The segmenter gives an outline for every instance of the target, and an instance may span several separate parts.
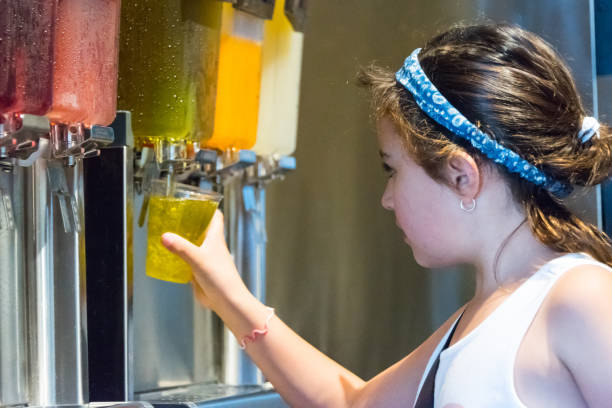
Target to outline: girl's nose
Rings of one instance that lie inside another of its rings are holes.
[[[381,198],[381,204],[384,209],[391,211],[393,210],[393,199],[391,191],[388,184],[387,183],[387,187],[385,189]]]

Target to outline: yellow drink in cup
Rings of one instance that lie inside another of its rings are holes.
[[[148,209],[148,232],[146,272],[149,277],[177,283],[188,283],[191,279],[191,270],[188,264],[165,248],[161,242],[161,235],[166,232],[172,232],[182,236],[196,245],[201,245],[207,228],[222,197],[220,194],[184,184],[175,183],[173,191],[168,195],[166,181],[156,180],[152,184],[152,189]]]

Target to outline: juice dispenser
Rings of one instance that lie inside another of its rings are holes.
[[[224,192],[224,209],[228,244],[240,273],[248,288],[261,300],[265,300],[265,186],[267,182],[278,177],[295,168],[295,160],[291,157],[277,157],[273,160],[256,159],[255,152],[248,150],[259,142],[258,120],[261,120],[261,107],[269,113],[276,108],[266,106],[273,99],[274,90],[265,95],[266,100],[260,100],[262,60],[262,46],[265,47],[264,26],[272,24],[272,37],[268,55],[269,67],[276,54],[276,27],[279,22],[270,23],[275,8],[282,16],[284,3],[272,1],[246,1],[239,1],[234,7],[224,4],[217,90],[217,103],[213,136],[204,143],[204,147],[221,153],[219,158],[213,166],[216,185]],[[264,383],[261,373],[239,347],[229,330],[225,330],[223,341],[222,378],[225,383],[240,385]],[[277,83],[271,79],[276,75],[284,75],[287,69],[279,65],[276,73],[268,67],[269,87]],[[198,155],[206,166],[205,151],[201,151]],[[290,85],[296,89],[300,71]],[[294,112],[286,121],[295,121],[297,116]],[[285,149],[276,153],[291,153],[293,148]],[[297,56],[301,56],[301,49],[296,46]],[[235,169],[242,162],[242,170]],[[299,62],[292,62],[299,67]]]
[[[228,149],[250,149],[255,143],[258,115],[261,72],[262,44],[265,18],[270,18],[274,1],[245,2],[237,8],[228,3],[223,5],[223,9],[217,90],[214,129],[213,136],[203,144],[208,148],[224,151]]]
[[[99,146],[112,142],[113,132],[95,124],[109,124],[114,117],[113,72],[116,67],[116,50],[118,1],[5,0],[0,15],[0,110],[2,133],[0,140],[0,246],[0,374],[0,405],[31,405],[82,404],[88,401],[86,328],[84,291],[82,166],[80,159],[89,155],[95,155]],[[53,119],[53,132],[50,126],[49,118]],[[88,110],[82,107],[93,104]]]
[[[20,1],[8,0],[3,3],[3,10],[0,16],[0,26],[3,30],[0,34],[0,62],[0,112],[25,113],[39,115],[44,115],[49,109],[51,102],[51,88],[53,56],[53,30],[57,1],[30,0]]]
[[[55,31],[55,63],[53,75],[53,103],[48,116],[52,122],[53,149],[55,157],[81,157],[89,155],[87,129],[91,129],[93,137],[105,137],[105,131],[99,126],[108,126],[115,118],[117,92],[117,67],[120,0],[89,1],[77,0],[59,0],[57,12],[58,16]]]
[[[170,185],[177,179],[184,182],[194,164],[194,148],[198,148],[200,141],[211,137],[214,117],[222,2],[215,0],[124,0],[122,8],[122,25],[120,39],[119,108],[131,112],[131,132],[134,138],[136,163],[134,207],[136,211],[133,224],[124,227],[134,231],[133,250],[134,261],[133,376],[133,391],[139,398],[152,399],[157,397],[142,392],[213,381],[217,379],[212,329],[213,323],[211,313],[194,304],[189,286],[156,280],[146,276],[148,225],[153,222],[153,228],[162,228],[163,218],[144,219],[148,212],[150,186],[161,176],[165,176]]]
[[[263,46],[263,64],[257,135],[257,140],[252,149],[260,156],[281,155],[291,155],[295,151],[297,132],[299,91],[302,55],[303,33],[302,33],[305,11],[303,2],[297,2],[293,0],[278,0],[272,20],[266,21]]]
[[[150,0],[146,1],[124,1],[122,12],[122,25],[120,53],[119,108],[132,112],[132,125],[137,151],[147,147],[155,149],[157,161],[166,169],[174,162],[174,166],[188,158],[187,146],[211,136],[214,117],[219,41],[221,18],[221,3],[215,0]]]
[[[57,0],[48,1],[38,0],[8,0],[3,3],[3,9],[0,15],[0,158],[8,157],[9,151],[22,150],[35,144],[36,140],[28,140],[23,133],[18,133],[23,121],[19,114],[43,115],[50,109],[52,93],[53,38]]]
[[[57,2],[46,0],[5,0],[0,15],[0,406],[21,405],[28,403],[34,390],[27,374],[35,369],[32,358],[27,359],[32,350],[28,345],[27,338],[37,332],[29,327],[26,319],[28,307],[26,273],[27,268],[26,257],[28,250],[26,246],[26,213],[31,203],[25,196],[25,188],[28,178],[26,166],[32,164],[28,159],[38,145],[39,139],[48,133],[49,125],[46,119],[35,115],[44,115],[50,107],[52,90],[53,32]]]

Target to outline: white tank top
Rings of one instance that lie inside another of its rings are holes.
[[[583,264],[596,264],[612,271],[608,266],[597,261],[585,253],[566,254],[545,264],[514,291],[478,326],[457,342],[442,352],[438,369],[435,379],[435,408],[525,407],[517,395],[514,384],[514,364],[521,342],[544,299],[556,281],[568,270]],[[440,342],[430,359],[419,386],[419,393],[430,369],[447,340],[451,330],[449,330]]]

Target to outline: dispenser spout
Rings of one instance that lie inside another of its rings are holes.
[[[11,199],[7,192],[0,188],[0,231],[5,230],[10,231],[14,230],[14,219]]]

